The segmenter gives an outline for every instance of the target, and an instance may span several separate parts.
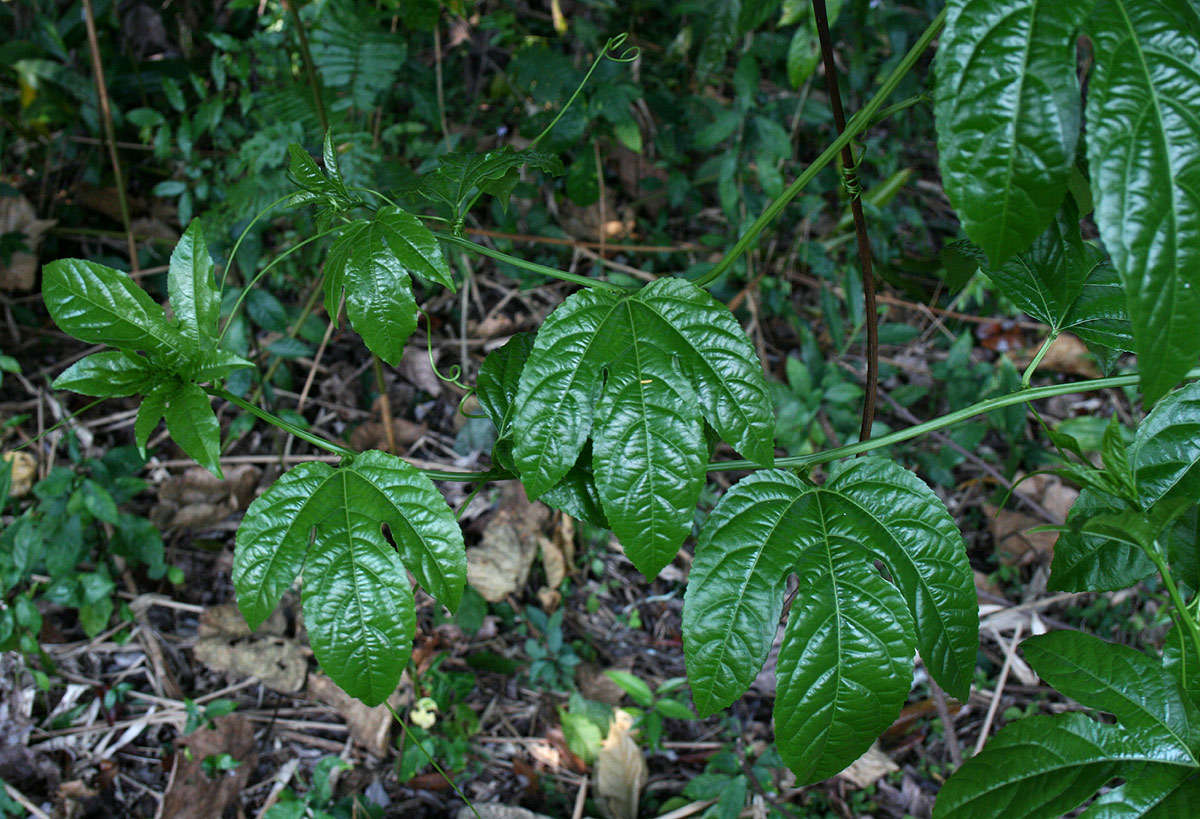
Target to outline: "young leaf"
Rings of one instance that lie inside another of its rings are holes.
[[[959,214],[966,234],[982,248],[994,267],[1030,245],[1052,219],[1063,199],[1081,122],[1075,51],[1076,32],[1092,3],[1081,0],[1048,3],[1035,0],[952,0],[935,64],[936,78],[935,116],[942,173],[946,193]]]
[[[466,564],[462,536],[453,515],[429,480],[398,458],[374,450],[357,456],[351,464],[337,469],[315,462],[294,468],[251,505],[237,537],[233,579],[241,610],[253,627],[268,616],[302,568],[305,575],[305,617],[317,658],[335,681],[349,693],[374,706],[393,692],[408,658],[414,628],[413,601],[405,570],[447,607],[456,608],[465,584]],[[383,538],[382,525],[386,524],[399,553]]]
[[[1127,502],[1091,487],[1085,487],[1068,514],[1066,528],[1060,532],[1055,544],[1048,587],[1055,590],[1070,591],[1105,591],[1126,588],[1146,578],[1156,570],[1154,564],[1139,547],[1121,540],[1106,537],[1097,533],[1083,531],[1083,525],[1089,520],[1099,515],[1125,511],[1130,508]]]
[[[501,347],[489,354],[480,367],[476,382],[476,396],[481,407],[496,427],[498,438],[509,434],[509,423],[515,404],[520,375],[534,343],[534,333],[519,333],[514,335]]]
[[[1139,500],[1143,508],[1148,508],[1166,496],[1200,499],[1200,469],[1195,468],[1200,461],[1200,382],[1193,382],[1182,387],[1160,401],[1137,428],[1129,455]]]
[[[774,715],[776,742],[782,759],[797,776],[798,784],[810,784],[833,776],[859,757],[876,737],[894,721],[907,696],[912,681],[913,624],[900,594],[878,574],[860,545],[861,534],[847,516],[826,505],[823,494],[815,492],[805,497],[812,535],[796,568],[801,591],[794,600],[779,655]]]
[[[1137,652],[1078,632],[1060,632],[1032,638],[1024,643],[1027,657],[1039,675],[1084,705],[1110,712],[1121,724],[1105,725],[1078,713],[1054,717],[1038,716],[1017,721],[999,732],[977,756],[966,762],[942,789],[933,815],[938,819],[946,817],[1056,817],[1076,807],[1116,776],[1127,782],[1099,800],[1085,816],[1185,815],[1164,810],[1174,804],[1177,809],[1196,793],[1199,713],[1168,672]]]
[[[742,453],[766,465],[772,461],[773,421],[767,389],[754,351],[731,314],[700,289],[684,280],[665,278],[629,295],[592,291],[574,294],[550,315],[539,332],[520,379],[516,403],[514,460],[529,494],[537,498],[557,483],[573,466],[589,432],[593,432],[593,468],[604,511],[635,565],[647,576],[657,573],[671,558],[690,528],[691,509],[698,499],[706,450],[699,416]],[[637,523],[643,512],[653,515],[650,528]],[[650,494],[630,497],[633,486]],[[610,368],[607,381],[600,379],[604,368]]]
[[[1149,404],[1158,400],[1195,364],[1200,351],[1200,232],[1200,126],[1194,112],[1200,109],[1200,26],[1195,5],[1185,0],[1154,2],[1105,1],[1097,4],[1086,25],[1095,50],[1095,68],[1089,81],[1086,117],[1088,155],[1097,225],[1123,282],[1138,355],[1142,390]]]
[[[347,316],[368,347],[383,360],[393,365],[399,364],[406,342],[417,324],[417,307],[412,292],[411,271],[438,281],[450,281],[444,259],[433,235],[412,215],[391,207],[380,210],[371,221],[360,220],[347,226],[332,245],[326,262],[324,283],[326,307],[331,316],[336,314],[341,294],[345,291]]]
[[[168,275],[168,286],[170,303],[182,334],[195,349],[204,350],[212,346],[217,333],[220,300],[215,288],[213,273],[214,266],[204,239],[201,221],[193,220],[171,254]]]
[[[1070,331],[1088,343],[1132,353],[1133,341],[1129,323],[1124,311],[1124,297],[1114,270],[1101,250],[1082,239],[1075,207],[1067,201],[1055,219],[1027,250],[998,267],[987,269],[988,276],[1022,311],[1051,327],[1054,332]]]
[[[78,361],[57,377],[51,386],[55,389],[63,389],[95,397],[121,397],[144,393],[156,380],[157,373],[150,369],[147,361],[138,355],[120,350],[109,350],[88,356]]]
[[[139,455],[146,458],[146,448],[150,435],[163,417],[165,413],[167,398],[173,388],[167,384],[161,384],[152,388],[146,393],[138,410],[134,426],[135,442]]]
[[[506,146],[498,150],[485,153],[454,152],[439,157],[437,169],[423,178],[417,192],[428,199],[446,204],[457,219],[463,216],[462,210],[477,190],[497,197],[505,207],[517,179],[515,173],[520,167],[526,165],[556,176],[563,172],[561,161],[555,155],[532,150],[514,151]]]
[[[80,340],[94,344],[107,344],[130,352],[145,351],[154,359],[177,366],[199,351],[168,323],[162,308],[126,274],[102,265],[79,259],[62,259],[49,263],[44,267],[42,297],[53,320],[65,332]]]
[[[220,425],[212,408],[209,396],[198,385],[186,383],[178,386],[167,395],[164,415],[168,431],[173,439],[187,455],[219,478],[223,477],[220,462]]]

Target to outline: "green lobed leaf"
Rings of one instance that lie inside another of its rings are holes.
[[[1091,487],[1084,487],[1068,515],[1066,529],[1060,532],[1054,546],[1050,577],[1048,583],[1050,589],[1066,591],[1106,591],[1126,588],[1146,578],[1156,570],[1154,564],[1138,546],[1092,532],[1083,531],[1083,524],[1095,516],[1128,510],[1129,506],[1125,501]]]
[[[521,372],[516,400],[517,413],[513,425],[519,432],[513,454],[525,488],[531,498],[536,498],[556,484],[574,464],[591,428],[594,402],[598,397],[602,367],[623,350],[625,340],[619,332],[617,314],[621,297],[608,291],[582,290],[570,296],[548,316],[538,332],[527,362]]]
[[[701,416],[725,439],[747,456],[768,465],[773,458],[773,414],[761,368],[751,345],[730,313],[692,283],[666,277],[628,295],[594,291],[574,294],[549,316],[539,332],[519,380],[514,461],[532,498],[553,487],[572,468],[590,431],[594,440],[592,465],[603,509],[631,559],[648,576],[669,562],[690,528],[691,511],[698,499],[706,454]],[[607,382],[600,377],[609,368]]]
[[[1200,337],[1195,330],[1200,318],[1200,123],[1195,112],[1200,109],[1200,23],[1195,5],[1187,0],[1156,0],[1152,2],[1101,1],[1086,21],[1095,54],[1095,67],[1089,82],[1086,112],[1088,153],[1097,226],[1124,284],[1138,355],[1142,392],[1151,404],[1179,381],[1200,355]]]
[[[1105,641],[1082,632],[1059,631],[1029,638],[1022,643],[1026,659],[1036,672],[1057,690],[1086,706],[1110,713],[1128,730],[1143,733],[1153,741],[1160,758],[1195,768],[1200,766],[1194,750],[1200,747],[1200,712],[1165,669],[1137,650]]]
[[[176,387],[166,395],[166,406],[163,413],[169,434],[188,456],[219,478],[223,477],[220,462],[220,426],[207,393],[196,384],[186,383]]]
[[[965,702],[972,682],[978,645],[977,601],[973,575],[960,532],[945,506],[929,487],[908,470],[891,461],[873,457],[852,460],[819,490],[837,498],[836,508],[853,518],[862,546],[882,561],[905,599],[916,628],[916,644],[929,671],[947,692]]]
[[[449,153],[439,158],[437,168],[423,178],[417,192],[426,198],[446,204],[457,217],[461,217],[464,206],[468,204],[476,191],[496,196],[504,206],[516,181],[515,171],[526,165],[557,176],[563,172],[561,161],[554,155],[534,150],[514,151],[506,146],[498,150],[484,153],[460,152]]]
[[[1075,35],[1089,9],[1092,0],[952,0],[935,62],[936,81],[935,113],[944,190],[960,216],[966,234],[983,249],[995,267],[1027,247],[1049,224],[1063,199],[1079,133],[1079,85],[1076,74]]]
[[[793,603],[779,654],[774,712],[776,744],[783,760],[796,775],[799,784],[809,784],[833,776],[859,757],[876,737],[894,721],[904,703],[912,682],[913,624],[900,593],[877,573],[861,543],[861,529],[820,491],[805,495],[810,539],[796,567],[800,590]]]
[[[807,524],[800,500],[808,489],[796,476],[781,470],[763,470],[743,479],[723,496],[700,533],[685,595],[682,630],[686,662],[696,708],[703,718],[731,704],[749,688],[767,658],[778,627],[784,599],[786,581],[797,556],[796,533]]]
[[[1017,307],[1032,317],[1050,326],[1054,332],[1070,331],[1089,343],[1128,352],[1132,352],[1133,342],[1127,316],[1124,311],[1124,296],[1113,268],[1100,250],[1082,239],[1076,209],[1068,200],[1056,217],[1026,252],[1020,253],[999,267],[987,269],[988,276]]]
[[[981,753],[966,761],[940,790],[933,814],[935,819],[1005,819],[1016,816],[1026,819],[1053,819],[1081,804],[1121,771],[1141,771],[1141,763],[1158,761],[1155,749],[1123,733],[1118,726],[1101,724],[1078,712],[1054,717],[1038,715],[1010,723],[989,741]]]
[[[290,471],[251,505],[238,535],[233,578],[240,608],[252,627],[265,620],[302,568],[305,574],[304,613],[316,656],[328,673],[347,692],[374,706],[393,692],[409,656],[415,622],[406,569],[445,606],[456,609],[466,580],[466,561],[461,532],[450,509],[429,480],[399,458],[371,450],[356,457],[351,464],[337,469],[321,464],[305,464]],[[382,526],[386,524],[396,549],[384,538]]]
[[[162,308],[126,274],[100,264],[78,259],[61,259],[44,266],[42,296],[50,316],[63,331],[80,340],[95,344],[107,344],[130,352],[145,351],[154,359],[177,366],[198,352],[179,332],[168,324]]]
[[[95,397],[121,397],[145,393],[157,380],[157,374],[141,356],[121,350],[109,350],[88,356],[76,362],[55,379],[52,388],[63,389]]]
[[[674,388],[671,381],[677,381],[670,352],[656,346],[654,336],[643,337],[633,330],[631,347],[610,369],[601,399],[596,408],[593,438],[593,472],[604,513],[628,557],[647,579],[656,576],[674,557],[691,529],[693,512],[704,484],[708,452],[695,398]]]
[[[202,359],[201,364],[194,375],[195,380],[200,383],[223,379],[227,375],[240,369],[254,368],[253,363],[230,351],[217,348],[210,348]]]
[[[377,221],[359,221],[348,226],[331,246],[325,267],[325,283],[326,305],[331,316],[336,314],[340,293],[345,290],[347,317],[368,348],[386,362],[394,366],[400,362],[407,340],[417,325],[417,306],[411,290],[412,283],[405,265],[387,244],[384,236],[386,229]]]
[[[191,346],[201,351],[214,346],[219,316],[220,300],[215,287],[213,263],[204,239],[201,221],[197,219],[192,221],[171,254],[168,272],[168,288],[171,307],[182,334]]]
[[[418,217],[396,207],[386,206],[377,211],[372,220],[378,227],[380,237],[405,268],[425,281],[440,284],[453,292],[456,288],[454,279],[435,236]]]
[[[1200,382],[1193,382],[1182,387],[1161,400],[1139,425],[1128,455],[1133,472],[1139,501],[1145,509],[1168,496],[1200,500],[1200,469],[1195,468],[1200,461]]]
[[[534,333],[519,333],[514,335],[502,346],[488,354],[480,368],[476,380],[476,396],[481,407],[496,427],[498,437],[502,437],[509,433],[509,422],[514,408],[521,373],[534,343]]]
[[[1149,763],[1130,770],[1125,782],[1101,795],[1080,815],[1081,819],[1141,819],[1145,817],[1156,819],[1190,819],[1200,814],[1200,774],[1187,768]]]

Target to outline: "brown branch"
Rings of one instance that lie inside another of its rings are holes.
[[[875,412],[875,405],[878,386],[878,321],[871,249],[858,188],[855,157],[851,143],[846,143],[841,152],[844,182],[849,196],[862,272],[867,340],[867,382],[862,417],[860,440],[870,439]],[[812,0],[815,21],[821,48],[827,87],[834,119],[839,136],[846,131],[846,121],[840,95],[826,8],[824,0]]]
[[[91,0],[83,0],[83,8],[95,83],[98,95],[99,105],[114,176],[119,206],[125,231],[132,272],[136,275],[140,269],[136,242],[132,233],[130,212],[125,189],[122,171],[117,151],[114,127],[99,48],[94,13]]]

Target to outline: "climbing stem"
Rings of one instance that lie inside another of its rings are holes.
[[[438,232],[435,234],[445,242],[496,260],[501,261],[531,272],[589,287],[624,293],[624,289],[618,285],[531,262],[475,243],[453,234]]]

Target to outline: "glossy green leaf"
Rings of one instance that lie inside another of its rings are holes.
[[[1167,496],[1200,500],[1200,433],[1200,382],[1192,382],[1163,398],[1138,426],[1129,454],[1139,501],[1146,509]]]
[[[929,671],[956,696],[965,698],[971,680],[978,640],[973,577],[962,540],[949,514],[933,492],[909,472],[882,458],[852,460],[822,486],[810,486],[788,472],[768,469],[744,479],[721,499],[701,532],[684,602],[683,635],[687,666],[698,711],[704,716],[732,702],[747,689],[763,665],[776,635],[788,575],[794,572],[802,576],[780,652],[775,716],[777,744],[788,765],[805,783],[832,775],[853,761],[895,717],[910,690],[913,650],[919,647]],[[875,569],[875,559],[885,564],[890,584]]]
[[[965,763],[941,789],[934,817],[1055,817],[1074,809],[1116,776],[1127,784],[1100,798],[1085,815],[1099,817],[1184,816],[1179,811],[1191,803],[1196,791],[1191,781],[1200,769],[1195,754],[1200,745],[1200,712],[1168,670],[1134,650],[1071,630],[1031,638],[1023,644],[1027,660],[1047,682],[1084,705],[1115,715],[1118,725],[1104,724],[1077,713],[1054,717],[1035,716],[1014,722],[991,739],[980,754]]]
[[[1087,29],[1094,45],[1095,67],[1089,80],[1086,116],[1088,158],[1095,201],[1095,218],[1102,238],[1123,281],[1138,354],[1142,390],[1148,402],[1154,402],[1175,385],[1200,356],[1200,335],[1195,331],[1200,318],[1200,118],[1200,16],[1190,0],[1156,0],[1152,2],[1102,0],[1088,18]]]
[[[1200,712],[1166,670],[1139,651],[1076,631],[1057,631],[1027,639],[1022,645],[1026,660],[1042,678],[1060,692],[1085,706],[1110,713],[1127,729],[1154,737],[1158,753],[1182,764],[1200,768],[1195,752],[1200,746]]]
[[[1054,332],[1068,331],[1077,335],[1086,342],[1131,353],[1134,343],[1124,305],[1124,296],[1115,272],[1102,251],[1082,239],[1075,207],[1068,203],[1027,251],[1020,253],[999,267],[988,269],[988,276],[1017,307],[1032,317],[1050,326]]]
[[[1200,814],[1200,773],[1186,768],[1149,763],[1130,770],[1125,782],[1101,795],[1079,816],[1083,819],[1190,819]]]
[[[166,397],[166,406],[163,413],[169,434],[187,455],[219,478],[223,477],[220,462],[220,425],[211,406],[210,398],[205,391],[195,384],[187,383],[174,388]]]
[[[1066,528],[1059,535],[1054,547],[1048,587],[1055,590],[1070,591],[1106,591],[1126,588],[1147,577],[1155,571],[1155,566],[1140,548],[1135,545],[1096,533],[1083,531],[1083,524],[1095,516],[1128,510],[1128,503],[1091,487],[1084,487],[1068,515]]]
[[[393,366],[399,363],[407,340],[417,325],[417,306],[412,293],[412,282],[405,261],[390,246],[388,238],[391,232],[383,220],[358,221],[345,228],[330,248],[325,267],[326,306],[330,315],[335,315],[343,289],[346,297],[346,313],[351,324],[371,351]]]
[[[509,423],[515,404],[520,375],[534,343],[534,333],[519,333],[514,335],[501,347],[491,352],[480,367],[476,382],[476,396],[483,411],[492,421],[500,437],[509,433]]]
[[[650,708],[654,703],[654,695],[647,683],[632,673],[614,669],[610,669],[604,673],[639,706],[643,708]]]
[[[860,532],[860,544],[882,561],[905,600],[916,627],[916,643],[927,668],[948,693],[965,702],[972,682],[978,643],[977,599],[965,544],[953,519],[933,491],[913,473],[883,458],[860,458],[849,462],[821,490],[836,497],[836,508],[853,518]]]
[[[139,407],[134,426],[135,444],[141,457],[146,457],[146,448],[151,434],[165,414],[167,398],[173,388],[169,385],[164,384],[151,388],[145,395]]]
[[[764,664],[777,631],[788,577],[798,555],[797,532],[812,526],[803,516],[807,508],[798,502],[808,489],[794,474],[777,470],[764,470],[745,478],[723,496],[700,533],[685,595],[682,630],[686,662],[696,708],[703,718],[729,705],[747,690]]]
[[[218,381],[231,373],[241,369],[253,368],[255,364],[228,350],[210,348],[201,360],[201,364],[194,374],[195,381],[202,382]]]
[[[52,387],[95,397],[121,397],[144,393],[156,380],[156,374],[145,359],[138,355],[120,350],[111,350],[90,355],[76,362],[54,380]]]
[[[145,351],[154,359],[177,365],[197,352],[166,319],[163,309],[126,274],[102,265],[78,259],[61,259],[44,266],[42,297],[53,320],[65,332],[82,341],[94,344],[107,344],[130,352]]]
[[[676,391],[671,382],[677,381],[670,353],[633,329],[630,347],[610,368],[602,397],[596,408],[593,436],[593,468],[597,489],[609,524],[631,561],[648,578],[654,577],[672,560],[691,529],[693,511],[705,481],[707,454],[700,414],[693,395]]]
[[[967,760],[941,789],[933,813],[935,819],[1006,819],[1017,816],[1027,819],[1054,819],[1073,809],[1122,771],[1123,763],[1136,763],[1128,769],[1141,770],[1139,763],[1157,761],[1154,746],[1129,737],[1116,726],[1101,724],[1077,712],[1055,717],[1037,715],[1011,723],[990,740],[979,755]]]
[[[579,460],[555,486],[540,496],[540,500],[553,508],[558,509],[571,516],[603,529],[611,528],[603,507],[596,484],[592,464],[591,447],[589,443],[581,452]]]
[[[996,266],[1028,247],[1052,219],[1063,199],[1079,133],[1080,109],[1075,50],[1076,31],[1091,5],[1090,0],[1015,0],[952,0],[935,62],[936,80],[935,112],[943,185],[969,236]]]
[[[852,519],[826,502],[828,496],[816,491],[805,496],[812,541],[796,566],[800,591],[793,602],[779,656],[774,714],[776,743],[783,761],[795,772],[799,785],[816,782],[837,774],[865,752],[873,740],[895,720],[908,694],[912,682],[913,625],[900,593],[880,576],[861,547],[861,532]]]
[[[408,658],[414,628],[413,605],[406,569],[445,606],[456,608],[465,585],[466,563],[461,532],[448,506],[429,480],[399,458],[374,451],[358,455],[350,465],[337,468],[315,463],[295,467],[252,504],[238,533],[233,578],[241,610],[253,627],[266,618],[302,569],[305,577],[305,619],[318,660],[340,687],[369,704],[378,704],[393,691]],[[385,524],[399,552],[383,537]]]
[[[700,417],[743,454],[767,465],[773,457],[773,418],[764,378],[752,346],[730,313],[700,289],[681,279],[661,279],[630,295],[588,290],[574,295],[550,315],[539,332],[520,378],[516,403],[514,460],[529,494],[537,498],[557,483],[573,467],[590,431],[593,437],[593,469],[604,512],[635,565],[647,576],[658,572],[671,558],[690,529],[691,514],[703,483],[703,467],[707,452]]]
[[[217,332],[220,301],[215,285],[213,263],[204,239],[201,221],[193,220],[171,253],[168,274],[168,288],[171,307],[182,334],[195,349],[203,350],[214,345]]]

